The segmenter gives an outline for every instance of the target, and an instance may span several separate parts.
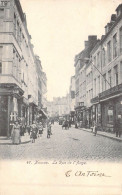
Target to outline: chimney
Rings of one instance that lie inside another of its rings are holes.
[[[89,46],[89,41],[85,41],[84,44],[86,50]]]
[[[120,4],[116,9],[117,17],[119,17],[122,13],[122,4]]]
[[[113,25],[113,22],[109,22],[111,23],[107,23],[107,25],[105,27],[105,36],[107,34]]]
[[[97,36],[95,35],[91,35],[89,36],[88,37],[89,47],[93,45],[97,40]]]
[[[115,22],[116,20],[116,14],[112,14],[111,17],[111,22]]]
[[[102,35],[101,37],[101,41],[103,39],[105,35]]]

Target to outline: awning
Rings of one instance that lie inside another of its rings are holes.
[[[48,118],[48,116],[46,112],[42,109],[41,108],[39,112],[41,112],[44,117],[47,118]]]

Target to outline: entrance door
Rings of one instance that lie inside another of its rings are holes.
[[[8,125],[8,121],[7,123],[8,119],[8,97],[6,96],[0,96],[0,136],[7,136]]]

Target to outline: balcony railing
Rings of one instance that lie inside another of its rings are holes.
[[[99,102],[99,97],[97,95],[96,97],[91,99],[91,103],[95,103]]]
[[[111,97],[112,96],[117,95],[121,93],[122,93],[122,83],[120,84],[105,91],[101,93],[97,96],[95,98],[91,99],[91,103],[95,103],[99,102],[99,101],[104,99],[107,98]]]
[[[116,95],[122,92],[122,84],[120,84],[107,90],[99,94],[100,101],[101,100],[105,98],[109,97],[113,95]]]

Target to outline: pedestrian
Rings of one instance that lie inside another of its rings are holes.
[[[43,127],[42,122],[39,122],[38,125],[38,132],[41,137],[43,133]]]
[[[95,120],[93,122],[93,131],[95,137],[97,133],[97,124]]]
[[[25,128],[23,124],[21,122],[20,124],[20,135],[23,136],[24,136],[25,130]]]
[[[20,144],[21,143],[20,134],[20,126],[18,121],[15,121],[15,122],[12,129],[11,135],[12,143],[15,144]]]
[[[30,127],[31,126],[27,125],[27,130],[29,136],[30,134]]]
[[[71,124],[72,122],[70,118],[69,123],[69,128],[71,128]]]
[[[37,139],[37,134],[38,130],[36,124],[36,122],[34,120],[33,123],[30,127],[31,127],[30,133],[31,131],[30,136],[32,143],[35,143],[35,139]]]
[[[51,122],[49,122],[47,126],[47,138],[50,138],[51,133],[52,135],[51,130]]]
[[[77,120],[75,120],[75,128],[78,128]]]
[[[116,137],[120,137],[121,135],[121,129],[120,131],[121,127],[120,119],[118,118],[115,123],[115,129]]]

